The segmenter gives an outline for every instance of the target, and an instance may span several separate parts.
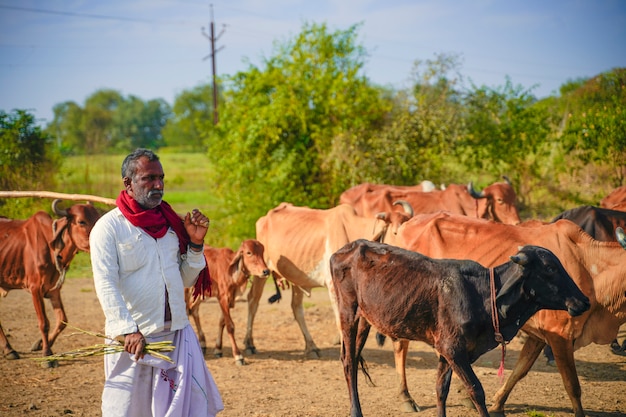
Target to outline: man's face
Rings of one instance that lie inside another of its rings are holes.
[[[162,166],[159,161],[150,162],[147,158],[143,157],[138,160],[136,172],[134,178],[124,177],[124,184],[129,195],[133,198],[145,209],[151,209],[157,206],[161,203],[163,197],[164,179],[164,174]]]

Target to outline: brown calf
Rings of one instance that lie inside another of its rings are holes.
[[[241,293],[241,288],[245,288],[248,278],[252,275],[268,278],[269,270],[264,260],[264,247],[258,240],[249,239],[244,241],[235,253],[229,248],[216,248],[205,246],[204,252],[211,277],[211,289],[206,291],[204,295],[216,297],[219,303],[221,311],[214,354],[220,358],[222,354],[222,337],[225,326],[230,339],[234,359],[238,365],[245,365],[243,356],[236,342],[234,332],[234,323],[230,314],[230,309],[234,308],[236,296]],[[194,288],[187,288],[186,295],[188,314],[193,317],[201,346],[204,352],[206,348],[205,336],[200,324],[199,313],[200,304],[203,297],[199,296],[194,300],[192,294]]]

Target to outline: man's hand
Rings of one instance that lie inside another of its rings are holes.
[[[136,332],[124,335],[124,349],[125,351],[135,355],[135,359],[138,360],[144,357],[144,349],[146,345],[146,340],[141,332]]]
[[[184,219],[184,226],[186,230],[190,237],[192,243],[200,245],[204,243],[204,239],[208,229],[210,222],[208,218],[197,209],[193,209],[191,213],[187,213]]]

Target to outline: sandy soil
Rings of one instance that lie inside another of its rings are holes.
[[[268,292],[258,312],[255,330],[255,340],[259,353],[246,357],[248,364],[242,367],[235,366],[227,338],[223,358],[215,358],[210,348],[206,355],[206,362],[220,389],[225,405],[221,417],[328,417],[349,415],[348,393],[339,357],[339,347],[333,343],[336,335],[328,294],[325,289],[318,289],[305,302],[308,327],[322,352],[321,359],[308,359],[303,356],[304,342],[290,310],[290,293],[286,293],[280,303],[273,305],[266,303]],[[31,344],[39,337],[35,315],[29,293],[23,291],[12,291],[0,303],[0,319],[12,345],[20,353],[22,360],[10,361],[0,358],[0,416],[99,416],[100,396],[103,382],[102,359],[98,358],[61,362],[58,368],[46,369],[31,359],[40,355],[29,351]],[[577,367],[582,386],[583,401],[588,417],[626,416],[626,357],[613,355],[607,346],[591,345],[576,352]],[[571,406],[556,368],[547,366],[541,357],[513,392],[506,406],[507,416],[571,416]],[[376,387],[368,386],[361,376],[359,386],[364,415],[377,417],[409,415],[400,411],[396,398],[397,383],[390,342],[382,348],[376,346],[374,338],[370,337],[364,354]],[[436,416],[435,385],[436,356],[431,348],[421,343],[412,343],[408,361],[409,388],[422,409],[416,416]],[[103,325],[103,316],[90,279],[68,279],[63,288],[63,297],[70,324],[82,329],[101,332]],[[500,384],[497,372],[501,352],[497,349],[482,356],[474,365],[489,400]],[[90,336],[72,334],[72,330],[66,329],[54,345],[53,352],[58,353],[99,343]],[[202,303],[201,312],[205,333],[212,342],[217,331],[218,307],[213,298]],[[448,400],[448,416],[455,417],[478,415],[461,404],[461,397],[454,385]],[[239,301],[233,311],[238,342],[242,343],[246,320],[246,304]],[[516,338],[507,348],[505,376],[509,374],[521,348],[521,342]],[[620,341],[626,336],[626,326],[620,333]]]

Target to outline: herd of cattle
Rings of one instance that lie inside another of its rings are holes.
[[[437,395],[439,414],[444,415],[452,371],[462,380],[480,415],[504,415],[504,405],[515,384],[525,376],[546,345],[550,346],[576,417],[585,416],[573,351],[592,343],[610,344],[626,319],[626,186],[620,187],[601,200],[600,206],[581,206],[562,213],[550,222],[520,220],[513,188],[507,178],[478,191],[469,185],[451,184],[438,190],[428,181],[412,187],[363,183],[342,193],[339,206],[324,210],[281,203],[256,222],[256,239],[245,240],[237,251],[204,245],[212,281],[211,296],[217,297],[221,311],[215,354],[221,355],[223,330],[226,326],[237,365],[246,363],[236,341],[230,312],[236,299],[248,288],[248,320],[244,342],[246,354],[256,353],[253,335],[254,320],[267,278],[272,274],[278,291],[272,300],[280,298],[280,289],[292,287],[291,308],[305,340],[305,356],[319,356],[320,352],[308,330],[304,314],[303,299],[314,287],[327,287],[342,344],[341,357],[351,397],[351,416],[361,416],[356,380],[357,367],[365,365],[361,353],[371,325],[393,340],[396,368],[400,378],[400,406],[409,411],[420,410],[408,391],[404,369],[410,340],[424,341],[434,347],[439,356]],[[14,289],[26,289],[32,296],[42,338],[31,347],[46,356],[52,354],[51,347],[67,321],[61,298],[61,289],[67,268],[78,251],[89,251],[88,236],[100,213],[90,204],[75,204],[62,211],[56,199],[52,206],[57,219],[41,211],[26,220],[0,219],[0,296]],[[479,356],[514,337],[521,328],[527,335],[521,354],[505,384],[497,391],[488,412],[481,385],[470,366]],[[203,348],[206,344],[199,320],[200,298],[194,299],[189,293],[188,306]],[[5,359],[19,359],[18,353],[11,347],[0,325],[0,347]],[[49,298],[57,320],[53,331],[45,313],[44,298]]]

